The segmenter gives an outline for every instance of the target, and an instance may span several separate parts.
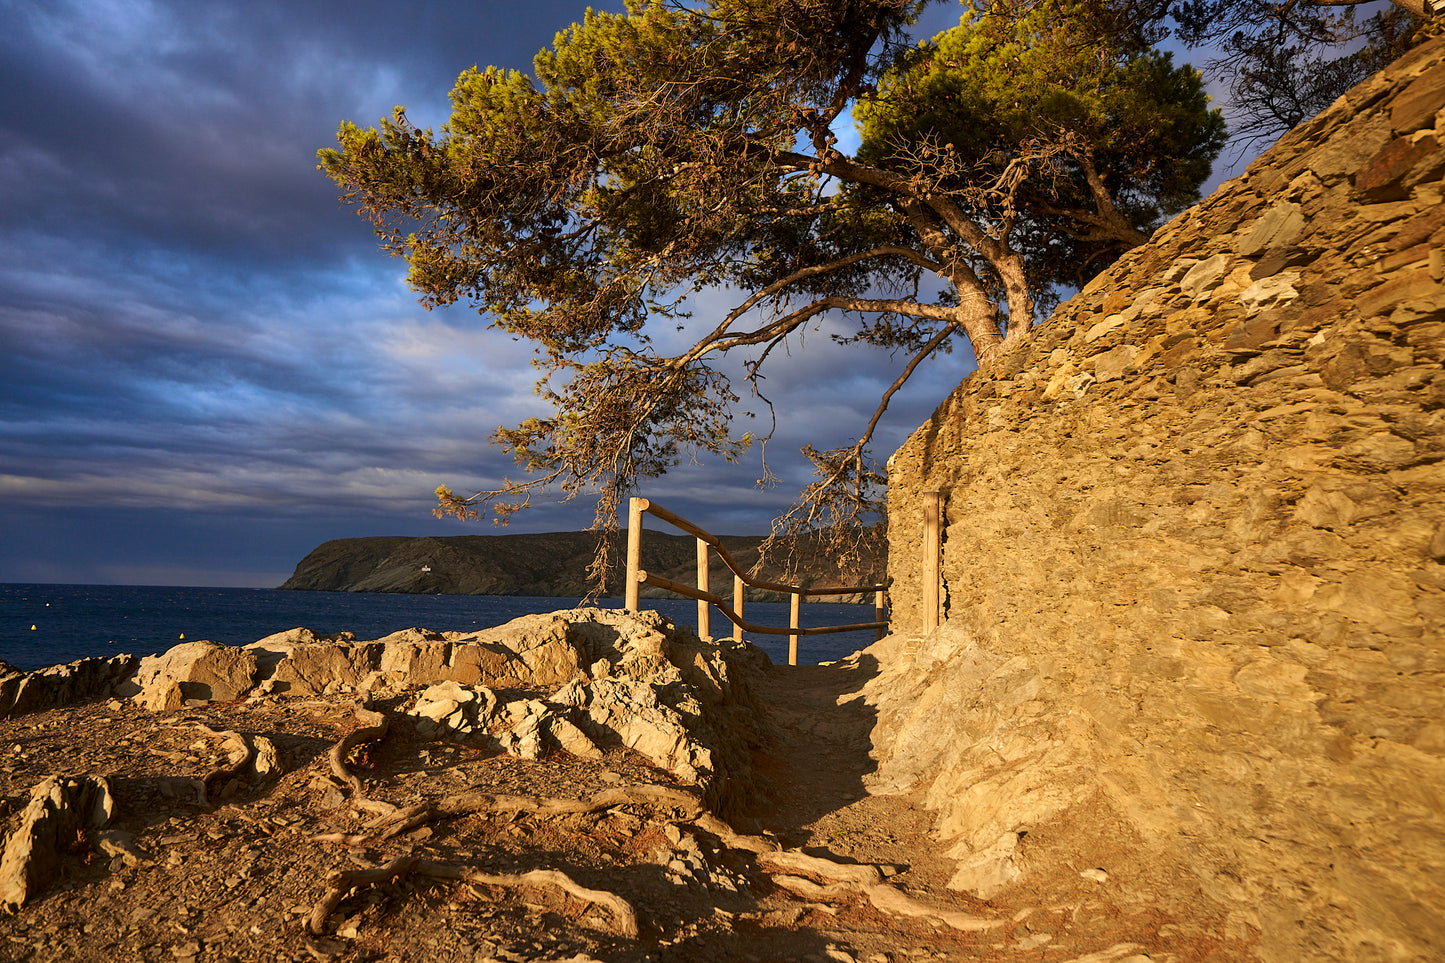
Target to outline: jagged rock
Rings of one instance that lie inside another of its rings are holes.
[[[129,697],[153,711],[174,710],[196,700],[227,700],[245,697],[315,695],[426,684],[411,711],[423,736],[460,738],[497,745],[514,754],[536,759],[553,747],[588,759],[602,756],[599,744],[624,744],[688,782],[701,786],[710,805],[729,812],[752,794],[749,748],[758,738],[752,698],[738,670],[752,664],[766,664],[766,657],[747,644],[705,642],[655,612],[629,613],[613,609],[580,609],[521,618],[492,629],[467,633],[409,629],[366,643],[348,634],[324,638],[305,628],[290,629],[241,648],[192,641],[140,662],[129,678],[95,695]],[[501,702],[492,686],[561,687],[555,696]],[[0,675],[0,692],[18,691],[31,676]]]
[[[521,617],[480,635],[485,637],[485,643],[477,647],[488,653],[505,653],[507,660],[506,667],[494,670],[496,678],[508,676],[528,685],[549,685],[560,684],[584,674],[584,666],[588,662],[577,634],[572,613],[557,613]]]
[[[608,678],[589,682],[572,682],[553,695],[553,701],[561,705],[574,706],[584,711],[583,730],[599,742],[619,742],[688,783],[707,786],[714,772],[711,750],[697,743],[689,729],[687,718],[701,721],[701,706],[690,694],[676,693],[673,706],[663,701],[657,684],[638,680]]]
[[[203,640],[183,643],[162,654],[141,659],[134,677],[115,689],[116,693],[123,696],[132,696],[144,707],[158,711],[179,708],[186,700],[229,701],[241,698],[251,689],[257,669],[256,654],[250,650]]]
[[[29,673],[22,673],[0,662],[0,719],[110,695],[116,685],[135,671],[139,661],[132,655],[121,655],[104,659],[96,658],[86,659]]]
[[[496,695],[490,688],[483,686],[467,686],[452,680],[427,687],[422,693],[408,713],[420,719],[423,734],[430,736],[445,734],[468,735],[479,732],[485,733],[501,707]]]
[[[605,755],[582,730],[562,715],[551,713],[544,719],[548,739],[559,748],[579,758],[600,759]]]
[[[501,734],[499,741],[504,751],[515,757],[531,760],[540,760],[545,748],[545,744],[541,724],[543,716],[539,713],[528,711],[522,717],[511,729]]]
[[[0,906],[11,912],[19,909],[58,873],[63,853],[83,840],[88,832],[101,829],[109,822],[113,811],[113,801],[105,778],[88,776],[74,777],[52,776],[35,787],[17,828],[7,840],[0,862]]]
[[[1019,836],[1014,832],[1006,832],[999,837],[992,846],[976,851],[962,851],[963,847],[956,847],[948,854],[958,860],[954,874],[947,884],[949,888],[968,892],[980,899],[990,899],[1002,889],[1022,878],[1023,874],[1015,860]]]

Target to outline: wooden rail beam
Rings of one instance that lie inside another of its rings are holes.
[[[711,593],[703,593],[693,587],[639,570],[638,581],[695,599],[704,599],[716,607],[736,625],[751,633],[773,635],[789,635],[795,632],[800,635],[820,635],[841,632],[874,630],[888,627],[888,622],[873,622],[821,627],[771,627],[749,623],[721,596]]]
[[[698,601],[698,636],[710,639],[710,607],[715,607],[733,623],[733,639],[741,643],[744,632],[789,636],[789,665],[797,665],[799,636],[874,629],[879,639],[883,638],[889,626],[884,608],[886,584],[846,587],[802,588],[755,579],[743,571],[717,537],[645,498],[632,497],[629,506],[625,610],[634,612],[640,610],[640,585],[647,583]],[[642,516],[648,512],[697,538],[697,589],[641,571]],[[874,592],[876,621],[852,625],[800,628],[800,605],[803,598],[860,594]],[[788,595],[790,599],[790,626],[785,629],[749,624],[744,617],[745,591],[746,586]],[[709,549],[715,549],[725,565],[734,575],[734,588],[732,605],[709,590]],[[934,612],[937,607],[935,587]]]

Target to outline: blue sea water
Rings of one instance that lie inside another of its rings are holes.
[[[266,590],[262,589],[0,583],[0,659],[21,670],[32,670],[89,657],[105,657],[125,653],[143,656],[165,651],[182,640],[207,640],[239,646],[294,627],[306,627],[324,635],[348,631],[367,641],[413,626],[438,631],[467,631],[499,625],[517,617],[575,607],[580,600],[573,598],[389,594]],[[808,664],[840,658],[873,642],[874,633],[868,631],[803,637],[799,641],[799,663]],[[809,602],[802,607],[803,626],[854,624],[873,620],[872,606]],[[686,625],[696,625],[696,603],[685,599],[644,599],[642,604]],[[754,624],[787,626],[789,615],[788,603],[747,603],[746,618]],[[748,636],[777,663],[787,662],[787,636]],[[715,635],[730,631],[727,621],[714,611],[711,622]],[[621,607],[620,599],[603,599],[602,607]]]

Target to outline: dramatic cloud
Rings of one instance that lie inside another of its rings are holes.
[[[402,282],[403,265],[381,255],[366,223],[341,206],[314,159],[343,119],[370,124],[400,103],[423,126],[443,123],[455,76],[473,63],[529,69],[532,55],[585,10],[585,0],[330,3],[313,0],[0,0],[0,285],[0,580],[275,585],[316,542],[333,537],[490,531],[431,518],[433,487],[493,487],[514,467],[486,441],[496,427],[540,412],[529,352],[464,307],[426,313]],[[781,415],[767,454],[782,483],[759,492],[760,464],[684,466],[649,493],[721,532],[761,532],[809,476],[797,447],[842,445],[860,428],[902,362],[872,349],[833,345],[827,322],[771,367],[766,389]],[[876,448],[884,456],[960,381],[971,360],[961,353],[931,366],[897,399]],[[589,524],[592,509],[581,502],[541,506],[515,523],[519,530],[573,529]],[[931,7],[920,36],[956,23],[956,6]],[[770,423],[765,405],[744,398],[761,435]]]

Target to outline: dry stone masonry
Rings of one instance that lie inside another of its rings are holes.
[[[960,860],[956,886],[989,896],[1028,874],[1029,832],[1100,792],[1149,846],[1194,868],[1205,898],[1228,914],[1232,936],[1255,940],[1261,959],[1420,960],[1445,958],[1445,283],[1445,40],[1434,40],[1354,90],[1086,287],[1016,349],[987,363],[897,452],[890,465],[890,567],[896,634],[874,650],[882,667],[867,696],[878,709],[876,791],[925,785],[940,833]],[[943,627],[924,637],[920,607],[922,492],[944,492]]]

